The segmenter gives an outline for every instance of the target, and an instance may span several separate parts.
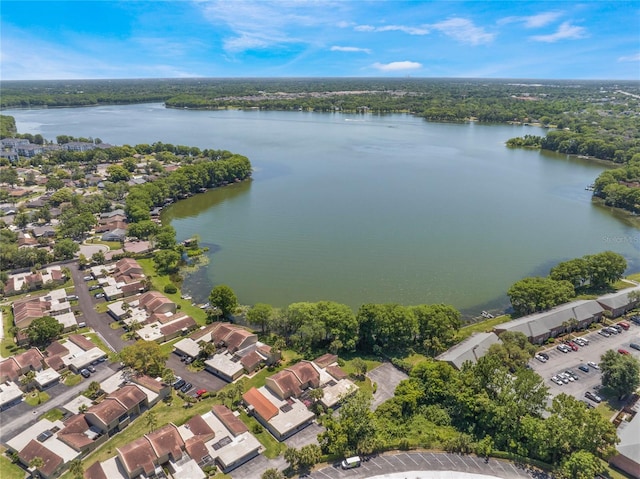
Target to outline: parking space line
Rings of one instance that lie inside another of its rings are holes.
[[[419,465],[417,461],[415,461],[415,460],[412,456],[414,455],[412,454],[406,454],[407,457],[417,465]]]

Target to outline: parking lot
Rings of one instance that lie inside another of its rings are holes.
[[[635,357],[640,359],[640,352],[630,347],[630,343],[640,343],[640,326],[630,321],[625,321],[630,325],[629,329],[618,334],[613,334],[606,338],[598,333],[600,328],[589,333],[579,335],[589,341],[588,346],[579,346],[577,351],[572,351],[565,353],[558,350],[555,345],[542,351],[549,355],[549,359],[545,364],[533,358],[530,362],[531,367],[544,378],[546,384],[550,389],[550,394],[554,396],[562,392],[573,396],[578,399],[585,400],[585,391],[595,391],[601,384],[601,371],[590,366],[588,373],[577,368],[590,362],[599,363],[602,355],[609,350],[624,349]],[[560,385],[553,382],[550,378],[570,369],[579,379]]]

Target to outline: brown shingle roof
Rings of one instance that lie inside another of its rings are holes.
[[[223,405],[215,405],[212,407],[212,411],[216,416],[224,425],[234,436],[238,436],[238,435],[248,431],[247,426],[237,417],[233,413],[230,409]]]
[[[10,357],[0,363],[0,381],[4,381],[7,378],[15,382],[19,377],[21,373],[21,369],[13,357]]]
[[[62,358],[62,355],[53,355],[55,356],[50,356],[46,358],[45,359],[45,364],[54,370],[57,371],[64,368],[65,366],[64,362]]]
[[[87,469],[85,471],[83,475],[84,479],[108,479],[100,463],[101,462],[95,462]]]
[[[246,370],[250,372],[254,370],[263,360],[264,362],[264,357],[260,355],[257,351],[253,351],[243,357],[240,362]]]
[[[336,366],[329,366],[325,369],[331,376],[338,380],[344,379],[348,377],[347,373],[342,370],[339,366],[335,365]]]
[[[220,326],[221,322],[214,322],[194,332],[190,335],[190,338],[197,342],[200,339],[204,336],[210,334],[216,329]]]
[[[44,360],[43,354],[36,348],[32,348],[24,352],[14,356],[14,358],[18,364],[22,369],[29,368],[34,370],[38,370],[42,369],[42,364]]]
[[[82,448],[93,443],[93,441],[85,432],[89,430],[90,426],[87,422],[84,414],[76,414],[66,421],[63,428],[58,433],[58,438],[73,448],[79,451]]]
[[[295,374],[302,384],[306,384],[308,383],[313,387],[318,387],[320,377],[319,373],[311,363],[311,362],[303,360],[286,369]]]
[[[146,435],[158,457],[162,457],[168,454],[174,460],[179,460],[182,456],[182,449],[184,446],[184,442],[178,431],[177,427],[170,423]]]
[[[103,424],[107,425],[129,411],[118,401],[112,398],[107,397],[100,403],[91,407],[87,410],[87,414],[92,414],[102,421]]]
[[[85,351],[87,351],[97,346],[94,343],[84,336],[79,334],[73,334],[68,337],[72,342]]]
[[[279,388],[282,392],[284,398],[292,396],[297,397],[302,393],[300,386],[300,382],[297,376],[291,371],[287,369],[279,372],[270,377],[271,380],[276,383]]]
[[[146,475],[150,475],[155,469],[155,462],[157,458],[154,450],[146,436],[137,439],[121,447],[116,449],[123,465],[130,475],[140,467],[141,467]]]
[[[65,355],[69,353],[69,350],[62,344],[57,341],[53,341],[46,349],[46,351],[47,355],[51,356],[58,355]]]
[[[248,331],[241,328],[235,328],[224,340],[226,345],[229,351],[233,353],[233,352],[237,351],[241,344],[248,338],[256,335]],[[257,341],[257,335],[256,338]]]
[[[109,397],[117,400],[125,406],[129,411],[133,408],[138,404],[144,401],[147,397],[145,393],[137,386],[133,384],[129,384],[122,387],[110,394]]]
[[[43,465],[37,469],[43,473],[47,477],[51,476],[63,463],[63,458],[59,456],[35,440],[31,440],[19,454],[20,459],[23,463],[28,464],[36,457],[40,457],[43,461]]]
[[[200,464],[207,455],[209,455],[209,452],[203,440],[196,436],[190,438],[185,441],[185,448],[189,456],[199,464]]]
[[[330,353],[327,353],[315,359],[313,362],[317,365],[322,368],[325,368],[330,365],[338,361],[338,356]]]
[[[247,404],[252,406],[255,410],[264,420],[268,421],[278,414],[278,409],[259,391],[254,387],[253,387],[243,395],[243,399]]]
[[[191,432],[196,436],[199,436],[202,440],[207,441],[213,438],[215,434],[213,430],[203,418],[199,415],[195,415],[188,421],[187,421],[186,425]]]
[[[169,386],[161,380],[159,381],[149,376],[143,374],[132,377],[132,381],[142,386],[155,392],[159,392],[165,388]]]
[[[180,330],[185,329],[189,329],[195,327],[197,324],[194,319],[189,316],[186,316],[182,318],[171,323],[161,327],[160,330],[165,336],[169,336]]]

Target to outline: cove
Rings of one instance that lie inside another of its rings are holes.
[[[407,115],[362,115],[264,111],[191,111],[166,109],[160,104],[45,110],[9,110],[4,113],[15,116],[19,132],[40,133],[49,140],[61,134],[98,137],[112,145],[162,142],[228,150],[248,156],[254,167],[253,180],[194,196],[165,210],[162,217],[176,228],[179,241],[198,233],[203,244],[210,247],[210,264],[185,279],[184,289],[201,302],[215,284],[225,283],[232,287],[243,304],[266,302],[280,307],[298,301],[334,300],[356,308],[367,302],[396,302],[404,304],[448,303],[470,313],[507,306],[506,291],[515,280],[534,274],[546,275],[551,266],[560,261],[610,249],[626,256],[632,271],[639,271],[640,233],[606,209],[592,204],[590,192],[585,189],[605,167],[601,164],[551,153],[506,148],[503,143],[511,137],[532,134],[544,135],[545,130],[525,126],[432,123]]]

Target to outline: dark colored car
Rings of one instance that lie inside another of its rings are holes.
[[[185,393],[189,391],[193,386],[191,383],[185,383],[180,389],[181,392]]]
[[[96,368],[93,366],[91,365],[86,368],[92,373],[95,373],[96,372]]]
[[[590,391],[586,391],[588,392],[585,392],[585,397],[597,403],[600,403],[602,400],[599,396],[595,394]]]
[[[630,343],[630,347],[636,350],[640,350],[640,345],[636,343]]]
[[[549,360],[549,355],[546,353],[542,352],[538,354],[540,355],[540,356],[547,360]]]
[[[81,369],[80,374],[85,378],[89,378],[91,374],[89,370],[87,369]]]
[[[578,369],[584,372],[589,372],[590,370],[588,366],[586,365],[582,365],[578,366]]]
[[[88,291],[93,291],[98,289],[101,287],[98,285],[93,285],[88,288],[90,290]]]
[[[599,331],[598,330],[598,335],[599,334],[605,337],[610,337],[611,335],[611,333],[606,330],[604,328]]]
[[[186,381],[182,379],[180,380],[173,385],[174,389],[177,390],[183,387],[186,383]]]

